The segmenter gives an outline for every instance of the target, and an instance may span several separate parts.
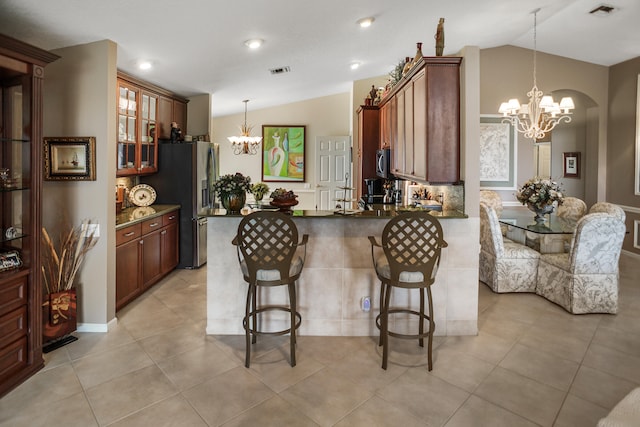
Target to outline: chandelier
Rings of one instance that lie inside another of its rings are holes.
[[[245,105],[244,120],[244,125],[239,126],[241,135],[239,136],[232,136],[227,138],[231,144],[234,155],[247,154],[254,155],[258,153],[262,137],[251,137],[250,134],[253,126],[247,126],[247,104],[250,100],[243,100]]]
[[[551,131],[555,126],[563,121],[567,123],[571,121],[570,112],[575,108],[574,103],[571,97],[565,97],[561,99],[560,103],[555,102],[551,95],[544,96],[543,92],[538,89],[536,77],[537,29],[537,13],[541,10],[538,8],[532,12],[534,15],[534,39],[533,62],[533,88],[527,94],[529,101],[527,104],[520,104],[518,99],[514,98],[502,103],[499,108],[499,112],[504,116],[503,122],[508,123],[512,123],[516,129],[526,137],[534,140],[534,142],[543,138],[547,132]]]

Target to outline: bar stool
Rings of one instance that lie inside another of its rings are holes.
[[[441,256],[441,248],[449,246],[443,238],[442,227],[438,220],[427,212],[407,212],[392,218],[385,226],[382,233],[382,243],[378,244],[374,236],[369,236],[373,261],[376,273],[381,282],[380,298],[381,304],[380,313],[376,318],[376,325],[380,331],[379,345],[383,346],[382,368],[387,370],[388,348],[388,336],[406,339],[418,339],[420,347],[424,347],[424,338],[428,337],[428,370],[432,371],[432,339],[435,328],[431,287],[435,279]],[[407,308],[391,308],[390,300],[392,288],[419,289],[420,299],[420,312]],[[404,334],[389,330],[388,324],[389,314],[405,313],[419,318],[418,334]],[[375,251],[375,247],[382,248],[383,254],[376,257]],[[428,316],[425,312],[425,289],[427,294]],[[429,322],[428,331],[424,330],[424,320]]]
[[[238,258],[244,279],[248,284],[245,313],[243,320],[246,342],[245,366],[249,369],[250,361],[251,344],[256,343],[257,335],[282,335],[290,333],[290,363],[292,367],[296,365],[295,350],[296,339],[295,332],[301,323],[301,316],[297,309],[297,302],[295,284],[301,273],[306,256],[306,246],[308,235],[303,235],[302,241],[298,242],[298,231],[294,222],[285,214],[278,212],[258,211],[245,216],[239,224],[237,234],[232,243],[237,246]],[[257,306],[257,287],[286,286],[288,287],[289,305],[273,305]],[[277,331],[261,331],[258,322],[261,312],[284,311],[290,314],[289,328]],[[301,257],[297,250],[300,245],[305,248]]]

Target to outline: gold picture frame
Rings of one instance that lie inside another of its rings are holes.
[[[95,151],[96,137],[45,137],[43,140],[44,180],[49,181],[96,181],[96,160]]]

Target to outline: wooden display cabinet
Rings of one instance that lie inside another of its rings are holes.
[[[175,120],[185,132],[187,123],[187,100],[176,95],[164,89],[119,71],[118,76],[117,105],[118,131],[118,152],[116,176],[149,175],[158,171],[158,139],[170,139],[171,122]]]
[[[42,107],[44,66],[58,58],[58,56],[0,34],[0,259],[0,397],[43,367],[42,348],[42,297],[40,263],[42,163]]]

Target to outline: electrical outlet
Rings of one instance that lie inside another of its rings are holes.
[[[371,300],[369,296],[363,296],[361,300],[361,307],[362,311],[367,312],[369,312],[371,309]]]

